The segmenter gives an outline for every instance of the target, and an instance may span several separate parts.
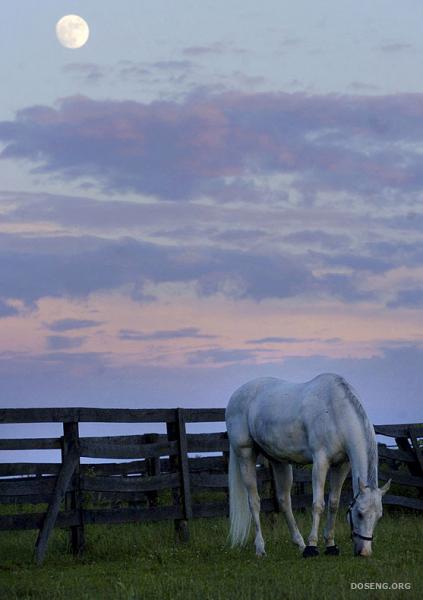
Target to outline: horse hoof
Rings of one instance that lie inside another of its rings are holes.
[[[315,546],[307,546],[304,548],[303,555],[302,553],[303,558],[307,558],[317,556],[319,555],[319,551],[317,547]]]
[[[330,556],[339,556],[340,554],[340,550],[338,546],[337,545],[333,545],[333,546],[326,547],[324,554]]]

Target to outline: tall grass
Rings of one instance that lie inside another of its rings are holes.
[[[252,543],[242,549],[230,549],[226,542],[227,519],[196,520],[190,524],[191,542],[185,545],[175,543],[173,523],[137,524],[113,526],[89,526],[86,531],[87,545],[84,556],[78,560],[68,553],[68,532],[56,530],[51,540],[45,564],[36,568],[31,559],[37,532],[3,532],[0,538],[0,599],[5,600],[13,599],[74,600],[84,599],[149,600],[238,600],[321,599],[340,600],[352,598],[415,599],[423,597],[422,573],[423,561],[422,543],[423,521],[420,516],[392,511],[384,517],[377,529],[373,556],[369,559],[353,558],[348,526],[341,518],[337,527],[341,556],[302,559],[297,549],[290,541],[282,517],[278,517],[276,524],[268,517],[263,518],[265,539],[267,543],[267,556],[261,560],[255,557]],[[411,590],[358,591],[350,589],[351,582],[411,583]],[[297,514],[300,529],[306,534],[310,526],[310,514]]]

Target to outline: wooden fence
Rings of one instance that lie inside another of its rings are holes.
[[[187,541],[189,537],[188,521],[193,518],[223,516],[228,514],[227,480],[228,444],[226,432],[210,433],[186,433],[186,423],[224,422],[224,409],[109,409],[87,408],[44,408],[40,409],[0,409],[0,424],[21,423],[63,423],[63,436],[55,438],[0,439],[0,450],[61,450],[61,463],[17,462],[0,462],[0,504],[47,504],[43,511],[11,514],[0,514],[0,530],[39,529],[34,556],[39,564],[43,561],[49,537],[54,527],[70,528],[73,552],[81,553],[84,546],[84,525],[165,520],[174,520],[179,539]],[[380,477],[382,482],[391,478],[394,484],[393,489],[406,490],[402,493],[394,492],[384,497],[384,503],[423,511],[423,460],[419,438],[423,438],[423,424],[403,424],[399,425],[375,425],[375,433],[395,439],[396,448],[379,443]],[[114,423],[161,423],[166,425],[166,434],[153,433],[140,435],[79,437],[79,422]],[[278,511],[271,470],[264,459],[258,460],[258,478],[264,512]],[[311,469],[306,467],[295,467],[294,474],[293,507],[300,508],[311,505]],[[125,459],[125,462],[81,463],[80,458]],[[352,493],[346,491],[342,499],[349,500]]]

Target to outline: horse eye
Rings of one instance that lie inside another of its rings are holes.
[[[358,512],[358,516],[360,520],[361,519],[363,518],[363,514],[360,512]]]

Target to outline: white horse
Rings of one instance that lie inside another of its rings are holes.
[[[309,382],[297,384],[274,378],[259,378],[247,383],[233,393],[226,410],[226,419],[230,448],[229,477],[230,505],[230,538],[233,545],[244,545],[248,537],[252,517],[255,525],[255,549],[258,556],[266,554],[259,517],[260,501],[257,490],[256,465],[257,454],[261,453],[269,459],[273,469],[278,504],[284,513],[293,542],[297,544],[305,557],[319,555],[317,550],[319,522],[325,506],[324,497],[325,480],[329,470],[330,485],[327,520],[324,535],[326,554],[340,554],[334,539],[335,521],[343,483],[351,467],[354,498],[348,512],[355,555],[370,556],[374,527],[382,514],[382,497],[389,489],[390,481],[378,490],[378,461],[377,444],[373,428],[354,390],[342,377],[332,374],[321,374]],[[303,464],[312,463],[312,486],[313,490],[312,527],[306,547],[292,512],[290,495],[293,479],[291,462]]]

